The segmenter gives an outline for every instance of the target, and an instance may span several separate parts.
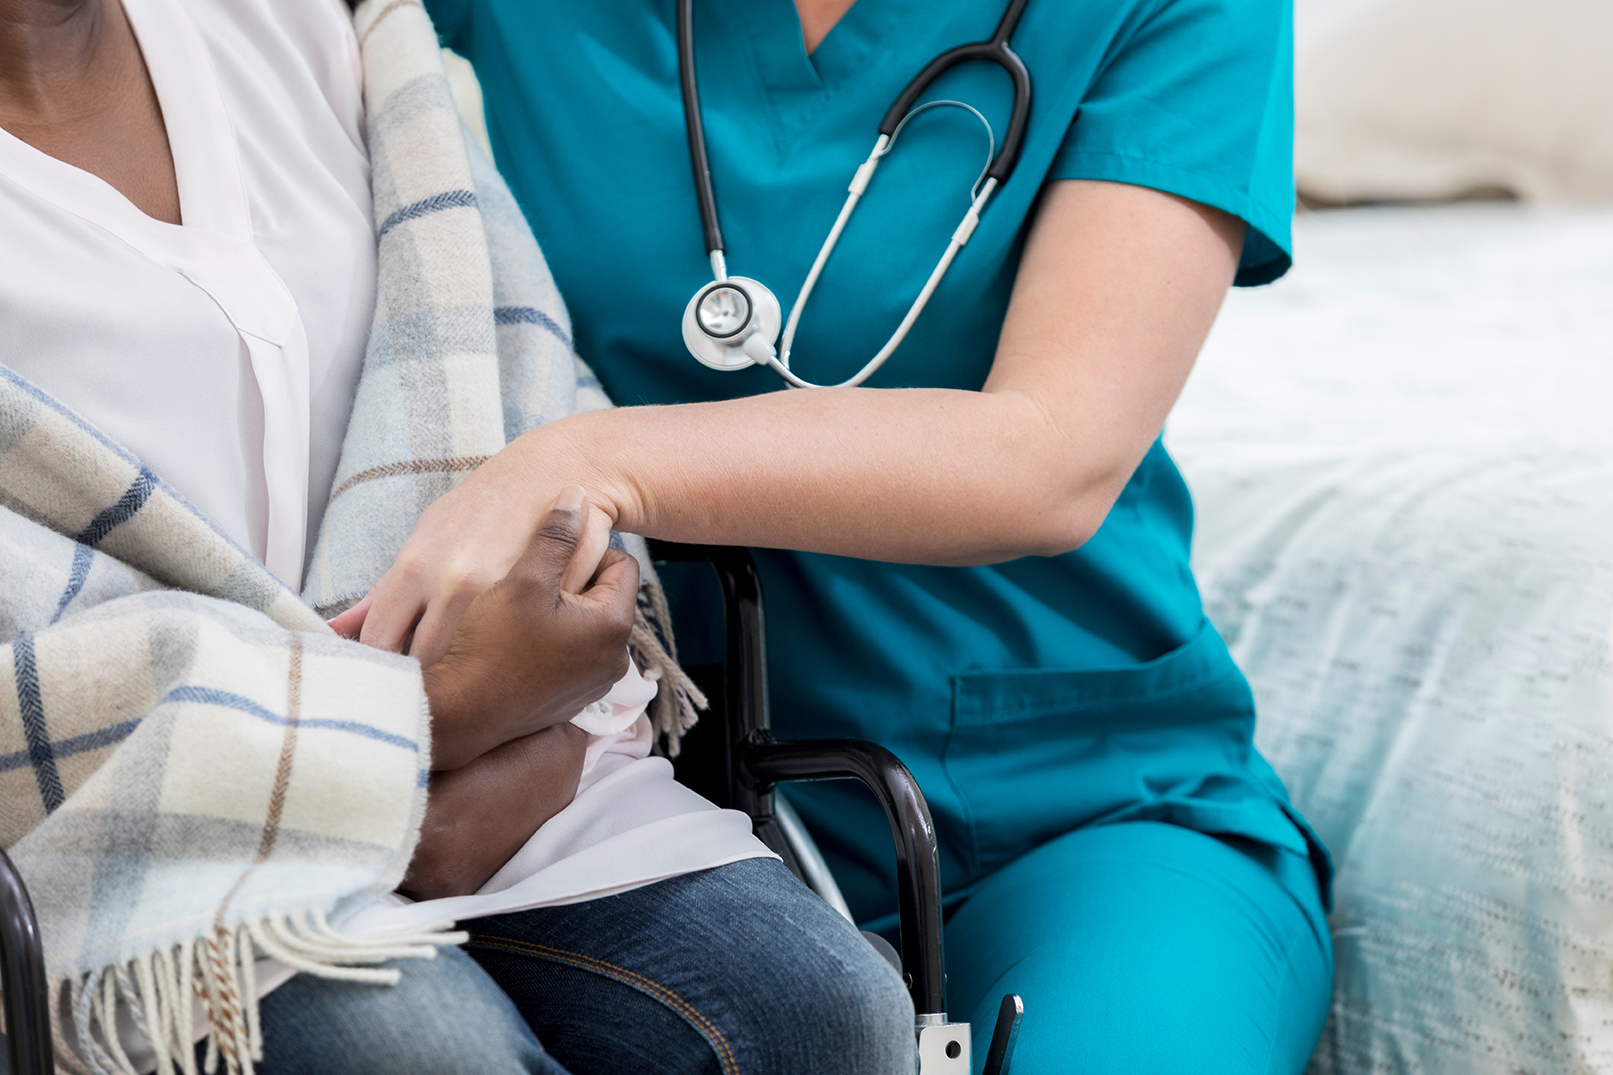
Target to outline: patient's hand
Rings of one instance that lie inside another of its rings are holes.
[[[573,593],[566,584],[577,560],[597,555],[587,546],[581,489],[559,499],[510,573],[474,598],[456,628],[443,657],[425,669],[425,686],[433,717],[432,767],[436,770],[455,770],[503,744],[570,720],[590,703],[603,697],[629,667],[626,646],[634,618],[639,580],[636,560],[621,551],[605,548],[594,571],[584,575]]]
[[[588,736],[569,721],[508,742],[455,771],[433,773],[420,840],[399,890],[414,899],[429,899],[474,893],[514,855],[538,828],[572,801],[579,782]]]

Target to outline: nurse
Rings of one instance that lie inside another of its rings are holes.
[[[511,565],[560,488],[580,483],[619,529],[666,539],[754,546],[767,593],[774,724],[782,737],[870,737],[892,748],[919,777],[937,821],[947,899],[948,1010],[975,1025],[977,1065],[1004,991],[1026,997],[1015,1072],[1301,1072],[1321,1030],[1331,985],[1327,854],[1254,747],[1252,693],[1205,615],[1189,568],[1192,502],[1158,435],[1229,286],[1268,283],[1289,266],[1292,38],[1286,0],[1030,0],[1011,41],[1036,85],[1021,157],[901,347],[861,388],[786,390],[766,367],[719,373],[691,359],[680,330],[688,298],[712,279],[689,163],[671,0],[536,4],[519,0],[426,0],[445,41],[475,62],[487,96],[492,144],[570,303],[578,349],[623,409],[554,421],[526,435],[432,507],[371,599],[363,639],[396,649],[417,620],[416,645],[434,646],[472,596]],[[730,271],[765,282],[789,309],[892,100],[934,55],[991,36],[1001,5],[949,0],[696,0],[694,49],[711,170]],[[946,246],[990,150],[981,123],[957,108],[917,114],[872,181],[803,313],[790,364],[805,379],[834,384],[857,372],[889,339]],[[874,803],[846,784],[790,789],[865,926],[893,929],[896,905],[886,829]],[[925,96],[968,102],[1003,138],[1013,89],[999,67],[973,62],[948,72]],[[708,618],[692,582],[677,603],[685,640]]]

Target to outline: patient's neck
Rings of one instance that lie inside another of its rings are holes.
[[[180,207],[174,166],[160,106],[136,39],[119,0],[0,0],[0,127],[46,154],[103,178],[149,216],[171,223],[180,223]]]
[[[82,108],[88,80],[106,39],[107,11],[102,0],[0,0],[0,120],[26,113],[26,119],[41,113]]]

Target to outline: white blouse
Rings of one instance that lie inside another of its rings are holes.
[[[108,183],[0,132],[0,361],[52,394],[143,460],[231,537],[299,591],[306,548],[311,548],[336,468],[375,301],[376,265],[357,47],[337,0],[213,0],[181,6],[180,0],[124,0],[159,100],[173,155],[183,225],[169,225],[146,216]]]

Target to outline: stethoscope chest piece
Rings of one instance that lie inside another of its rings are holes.
[[[756,350],[765,344],[760,353],[770,355],[781,328],[782,316],[780,304],[771,291],[756,280],[735,276],[709,283],[693,296],[687,306],[682,321],[683,338],[690,352],[705,366],[722,371],[740,370],[758,361],[746,350]],[[747,349],[746,343],[758,335],[762,338]]]

